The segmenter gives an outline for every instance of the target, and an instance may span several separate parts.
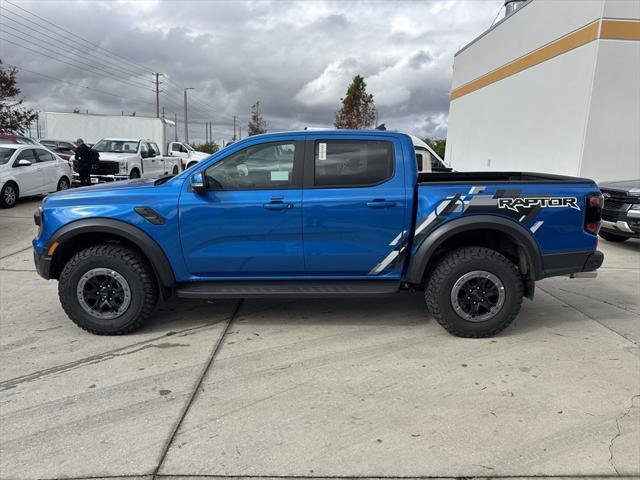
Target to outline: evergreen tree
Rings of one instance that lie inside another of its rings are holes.
[[[347,90],[346,96],[341,99],[342,103],[342,107],[335,115],[335,127],[339,129],[363,129],[373,127],[376,117],[376,111],[372,94],[366,93],[366,84],[362,75],[356,75]]]
[[[251,108],[251,115],[248,124],[248,135],[250,136],[265,133],[267,132],[267,128],[266,123],[262,115],[260,108],[260,101],[257,101]]]

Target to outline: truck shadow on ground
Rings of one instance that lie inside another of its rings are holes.
[[[311,325],[343,326],[379,326],[400,328],[410,326],[423,325],[433,334],[445,333],[426,309],[422,292],[402,292],[396,295],[380,298],[326,299],[247,299],[242,301],[242,305],[234,321],[247,325],[264,326],[303,327]],[[158,311],[140,332],[145,333],[180,330],[201,325],[208,319],[215,323],[226,320],[232,313],[239,300],[202,301],[170,299],[159,307]],[[551,300],[543,291],[537,291],[535,301],[524,300],[522,310],[512,325],[498,335],[502,337],[518,336],[540,329],[547,329],[564,323],[589,321],[588,317],[575,312],[571,306]]]

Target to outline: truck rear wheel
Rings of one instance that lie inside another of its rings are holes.
[[[119,335],[129,333],[141,327],[154,310],[158,297],[158,290],[151,267],[140,254],[128,248],[117,245],[103,244],[87,248],[79,252],[70,259],[62,270],[59,280],[59,297],[63,308],[71,320],[81,328],[97,335]]]
[[[479,338],[493,336],[511,324],[519,312],[523,297],[523,285],[521,277],[513,263],[497,251],[481,247],[465,247],[453,251],[445,255],[432,272],[425,290],[425,297],[428,309],[435,319],[450,333],[457,336],[471,338]]]

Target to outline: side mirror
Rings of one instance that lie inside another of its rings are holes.
[[[32,162],[28,160],[24,159],[20,159],[22,160],[18,160],[18,162],[14,165],[17,167],[22,167],[31,166],[32,164]]]
[[[193,190],[194,191],[199,194],[203,193],[205,191],[205,187],[203,175],[202,173],[194,173],[190,178],[190,183]]]

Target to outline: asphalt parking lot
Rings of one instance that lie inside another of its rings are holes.
[[[57,300],[57,282],[41,280],[34,271],[30,243],[35,232],[32,217],[38,198],[0,212],[0,478],[31,479],[125,477],[405,477],[640,476],[640,240],[616,244],[600,241],[606,262],[596,279],[553,278],[539,283],[534,302],[526,301],[515,324],[494,339],[472,340],[451,337],[427,315],[421,295],[409,293],[378,300],[171,302],[161,307],[154,320],[138,333],[122,337],[97,337],[80,330],[67,319]]]

